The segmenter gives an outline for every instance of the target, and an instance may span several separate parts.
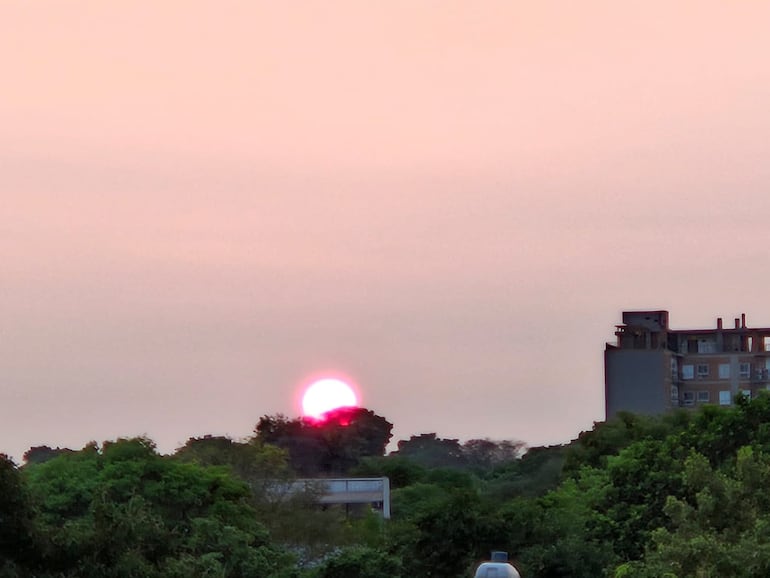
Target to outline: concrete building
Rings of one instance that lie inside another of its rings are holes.
[[[670,329],[668,311],[630,311],[622,313],[622,324],[616,326],[616,342],[607,344],[605,351],[605,407],[607,420],[621,411],[648,414],[659,414],[678,407],[693,408],[703,404],[731,405],[738,394],[753,396],[759,390],[770,389],[770,328],[748,328],[744,314],[734,320],[734,326],[725,327],[721,318],[717,318],[716,329]]]
[[[293,493],[297,492],[318,491],[318,504],[323,506],[336,505],[344,505],[348,511],[350,506],[366,504],[379,512],[384,519],[390,519],[391,515],[390,502],[390,484],[388,476],[378,478],[330,478],[298,479],[287,485],[281,485],[276,488],[276,495],[280,496],[287,492]]]

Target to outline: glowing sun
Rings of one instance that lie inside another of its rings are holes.
[[[303,414],[308,417],[317,418],[321,417],[326,412],[343,407],[355,407],[358,403],[356,393],[350,385],[341,380],[333,378],[324,378],[314,382],[305,390],[302,400],[302,404]]]

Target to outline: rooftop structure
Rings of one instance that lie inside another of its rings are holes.
[[[703,404],[731,405],[738,394],[753,396],[761,389],[770,389],[770,328],[748,328],[745,314],[735,319],[732,326],[725,327],[722,318],[717,318],[716,327],[711,329],[670,329],[668,310],[628,311],[622,313],[622,324],[616,326],[616,342],[607,344],[605,351],[605,400],[606,418],[610,419],[622,411],[646,414],[659,414],[678,407],[696,407]]]

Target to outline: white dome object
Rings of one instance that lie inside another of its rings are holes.
[[[475,578],[520,578],[520,575],[516,569],[509,563],[496,562],[484,562],[476,569]]]

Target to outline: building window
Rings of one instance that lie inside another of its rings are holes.
[[[670,363],[671,376],[673,380],[677,380],[678,375],[678,371],[677,362],[676,358],[671,358]]]
[[[700,403],[706,403],[710,401],[710,396],[709,391],[699,391],[697,394],[697,401]]]
[[[686,365],[682,365],[682,379],[687,380],[695,379],[694,378],[694,366],[685,364]]]
[[[704,378],[709,376],[709,365],[707,364],[698,364],[697,367],[697,374],[699,378]]]
[[[672,384],[671,389],[671,399],[675,401],[679,400],[679,390],[677,386]]]
[[[749,379],[750,377],[750,363],[740,363],[739,370],[739,377],[742,379]]]
[[[730,377],[730,364],[719,364],[719,369],[718,367],[719,374],[719,378],[722,379],[729,379]]]
[[[728,391],[720,391],[719,394],[719,404],[722,405],[730,405],[731,403],[731,393],[728,389]]]
[[[683,405],[686,406],[690,406],[694,405],[695,394],[691,391],[687,391],[683,392]]]
[[[751,399],[751,390],[750,390],[745,389],[741,390],[741,395],[749,399]]]
[[[697,348],[698,353],[716,353],[716,343],[713,341],[702,339],[698,341]]]

